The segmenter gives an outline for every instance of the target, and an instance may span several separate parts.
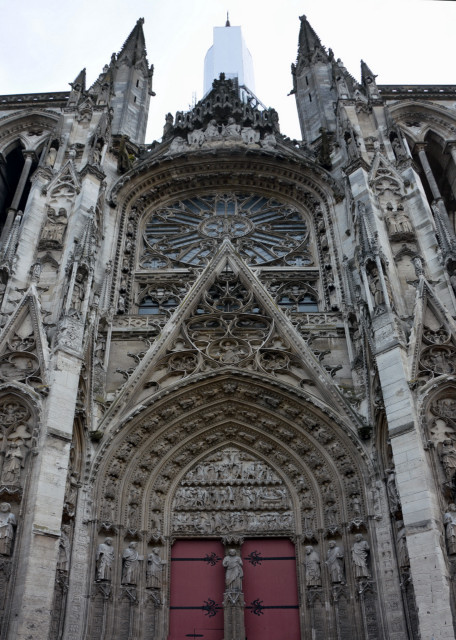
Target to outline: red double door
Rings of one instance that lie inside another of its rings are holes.
[[[242,549],[244,576],[245,620],[246,640],[299,640],[300,634],[295,552],[294,545],[288,539],[252,539],[244,542]],[[220,542],[209,540],[179,540],[173,545],[171,571],[170,632],[168,640],[185,640],[189,638],[201,638],[205,640],[224,640],[223,621],[224,569],[222,563],[225,549]]]

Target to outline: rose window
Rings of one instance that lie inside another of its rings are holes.
[[[298,266],[312,265],[308,244],[308,227],[298,210],[291,206],[269,198],[251,195],[216,195],[183,200],[155,211],[146,222],[144,237],[145,250],[140,259],[140,265],[147,269],[177,266],[187,267],[204,266],[214,255],[221,241],[227,238],[233,243],[240,254],[250,265],[261,265],[284,264]]]

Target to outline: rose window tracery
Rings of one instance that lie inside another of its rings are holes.
[[[293,207],[270,198],[254,195],[227,194],[193,198],[180,201],[155,211],[147,220],[144,233],[145,250],[140,259],[140,266],[149,269],[167,266],[204,266],[214,255],[220,242],[228,237],[249,265],[263,265],[284,263],[288,265],[305,266],[312,264],[312,258],[309,249],[309,237],[308,226],[299,211]]]

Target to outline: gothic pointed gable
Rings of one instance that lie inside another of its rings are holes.
[[[447,374],[453,375],[456,371],[456,345],[454,341],[456,334],[456,323],[448,311],[442,304],[432,286],[423,276],[418,283],[414,315],[414,321],[409,342],[410,346],[409,351],[410,380],[415,381],[420,380],[422,384],[435,377]]]
[[[310,24],[305,15],[300,16],[301,25],[299,35],[298,60],[298,65],[309,64],[318,61],[328,61],[328,55],[325,49],[322,45],[320,39]]]
[[[372,162],[372,165],[369,174],[369,181],[372,188],[379,197],[388,192],[396,196],[403,196],[403,180],[393,165],[387,160],[383,154],[377,152]]]
[[[284,313],[278,307],[253,272],[239,257],[230,241],[224,240],[218,253],[201,274],[187,295],[133,371],[104,418],[105,429],[115,415],[117,420],[139,404],[149,400],[154,393],[192,378],[199,379],[227,368],[252,372],[256,375],[275,378],[279,382],[302,389],[311,400],[322,407],[326,406],[342,414],[352,425],[357,423],[357,417],[338,389],[327,371]]]
[[[0,381],[5,382],[22,382],[30,385],[37,390],[44,390],[46,383],[46,371],[49,360],[49,351],[41,315],[41,310],[36,289],[33,284],[25,294],[3,330],[0,342]]]
[[[70,158],[62,168],[51,180],[46,186],[45,190],[45,194],[49,196],[49,201],[51,204],[58,201],[69,204],[73,202],[75,196],[80,192],[81,186],[81,182],[74,164]]]
[[[147,55],[143,28],[144,18],[140,18],[126,40],[117,56],[117,61],[121,62],[125,61],[127,64],[134,65],[146,58]]]

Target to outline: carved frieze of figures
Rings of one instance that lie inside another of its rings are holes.
[[[0,555],[10,556],[12,552],[12,548],[15,534],[16,523],[16,519],[14,515],[11,511],[11,504],[4,502],[0,504]]]
[[[146,587],[153,589],[161,589],[163,582],[163,569],[166,564],[166,562],[161,559],[159,547],[154,547],[147,558],[146,577]]]
[[[448,374],[453,374],[456,370],[456,350],[453,346],[446,345],[428,347],[422,351],[420,362],[421,369],[431,372],[437,375]]]
[[[318,552],[314,550],[313,546],[309,545],[305,547],[305,558],[304,562],[305,570],[306,583],[307,587],[314,587],[321,586],[321,578],[320,557]]]
[[[112,575],[112,568],[114,560],[114,555],[113,542],[111,537],[106,537],[104,542],[99,544],[96,553],[96,581],[111,581]]]
[[[173,505],[174,516],[173,527],[175,531],[184,531],[188,528],[203,533],[224,530],[268,531],[289,529],[292,524],[291,503],[287,488],[269,466],[246,453],[233,448],[228,448],[220,452],[216,453],[187,472],[176,492]]]
[[[243,563],[242,558],[237,554],[235,549],[230,549],[223,560],[223,566],[225,569],[225,582],[226,590],[231,591],[242,591],[243,567],[242,568]]]
[[[48,206],[47,212],[47,216],[44,227],[41,234],[39,245],[39,249],[61,249],[63,246],[63,240],[68,222],[68,218],[66,209],[62,207],[57,210]]]
[[[355,578],[371,578],[368,564],[368,559],[370,552],[370,548],[367,541],[366,541],[361,534],[356,534],[354,543],[351,550],[352,562]]]
[[[444,515],[443,521],[445,528],[445,535],[448,553],[450,555],[456,554],[456,505],[452,502],[448,507],[447,511]]]
[[[333,540],[328,542],[328,547],[326,563],[330,577],[331,583],[336,584],[345,582],[344,573],[344,556],[343,549]]]

